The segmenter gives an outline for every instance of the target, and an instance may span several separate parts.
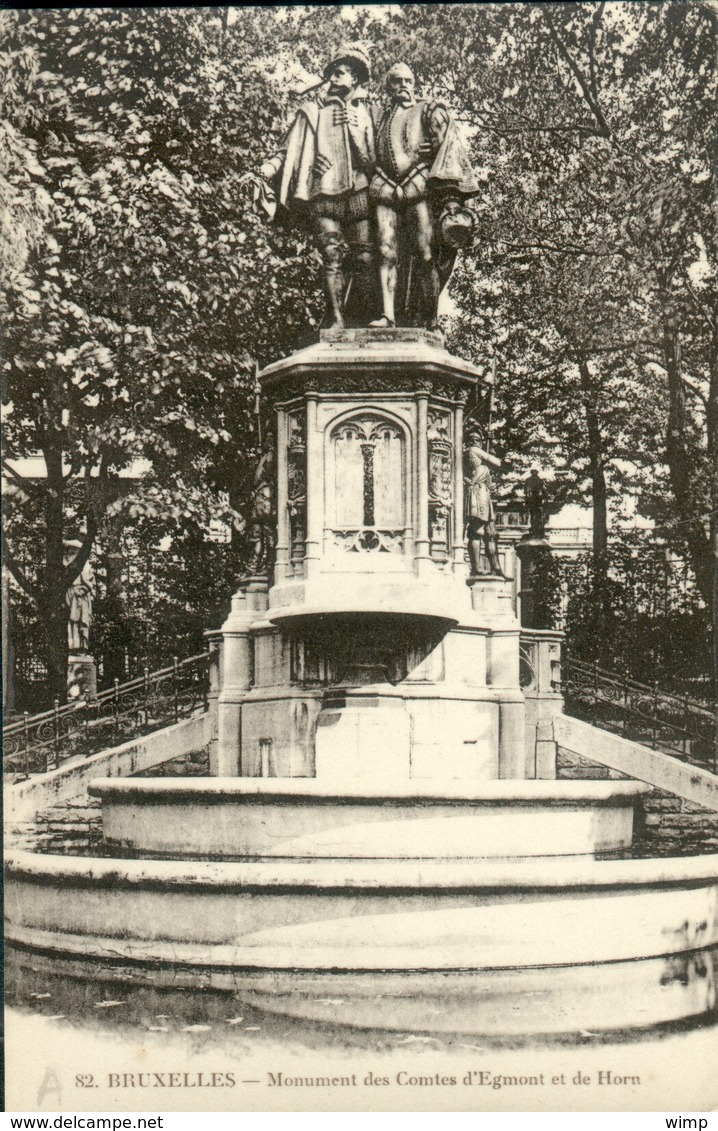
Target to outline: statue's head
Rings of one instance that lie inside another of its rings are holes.
[[[411,105],[414,100],[414,89],[415,81],[413,72],[407,64],[399,62],[393,65],[387,73],[385,81],[387,92],[393,101],[402,105]]]
[[[465,428],[465,434],[464,439],[466,444],[470,446],[476,446],[483,447],[485,438],[484,434],[484,430],[479,424],[474,421],[467,421]]]
[[[356,88],[368,84],[370,77],[370,67],[368,57],[362,48],[352,45],[341,47],[333,56],[324,68],[323,77],[329,84],[329,95],[345,99],[352,94]]]

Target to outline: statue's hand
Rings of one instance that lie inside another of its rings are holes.
[[[271,220],[276,212],[276,198],[273,190],[262,177],[253,172],[247,172],[239,178],[239,187],[243,190],[247,189],[251,194],[253,204],[255,209],[264,211]]]
[[[324,175],[332,166],[332,162],[326,157],[320,154],[315,158],[314,169],[318,176]]]

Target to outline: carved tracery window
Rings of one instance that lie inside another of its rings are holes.
[[[373,414],[364,414],[344,422],[334,429],[331,440],[333,476],[334,511],[333,532],[335,545],[353,552],[382,552],[401,551],[405,524],[404,441],[401,429],[392,422]]]

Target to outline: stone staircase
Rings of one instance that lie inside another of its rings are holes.
[[[633,848],[626,855],[637,858],[699,855],[718,852],[718,814],[656,788],[643,798],[642,815],[637,824]],[[100,800],[84,795],[42,810],[36,817],[13,830],[12,837],[15,847],[45,854],[96,856],[109,855],[103,843]],[[557,769],[559,779],[598,780],[621,780],[627,776],[559,747]],[[147,772],[150,777],[194,777],[207,775],[206,751],[177,758]]]
[[[23,821],[7,831],[14,848],[46,854],[53,854],[69,856],[108,855],[102,836],[101,802],[85,793],[39,811],[33,820]],[[208,772],[208,750],[205,749],[180,756],[132,776],[171,777],[189,777],[206,776]]]
[[[634,842],[630,855],[636,857],[699,855],[718,852],[718,813],[654,787],[642,800],[643,816],[636,830]],[[557,754],[557,777],[564,779],[601,779],[622,780],[628,776],[559,746]]]

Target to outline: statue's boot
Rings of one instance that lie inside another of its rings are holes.
[[[492,574],[506,579],[506,576],[502,570],[496,545],[492,542],[487,545],[486,550],[486,554],[489,564],[490,569]]]
[[[422,302],[424,313],[423,323],[428,329],[433,330],[438,329],[438,306],[440,294],[440,285],[438,271],[433,259],[422,263],[421,282]]]
[[[359,241],[351,246],[351,276],[344,304],[344,315],[347,325],[363,327],[374,324],[370,321],[381,308],[373,245]]]
[[[333,329],[343,328],[345,324],[344,317],[344,299],[346,283],[344,273],[339,267],[331,266],[326,269],[325,281],[328,306],[328,313],[330,317],[328,328]]]
[[[467,546],[469,558],[471,576],[479,576],[481,573],[481,565],[480,561],[481,555],[481,538],[475,537],[469,537]]]
[[[379,274],[382,316],[369,323],[371,327],[383,328],[391,328],[396,325],[395,304],[397,281],[397,270],[395,260],[381,259],[379,267]]]
[[[321,230],[317,237],[323,260],[327,306],[325,314],[324,325],[331,329],[340,328],[345,326],[344,309],[346,290],[346,277],[344,267],[348,252],[346,240],[340,232],[333,230],[326,231]]]

